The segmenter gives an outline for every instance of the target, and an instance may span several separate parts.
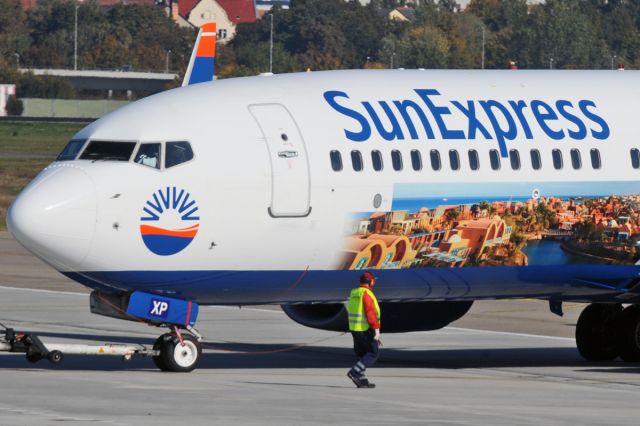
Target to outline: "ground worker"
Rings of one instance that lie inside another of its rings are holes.
[[[369,382],[365,375],[366,368],[371,367],[379,357],[379,348],[382,344],[380,340],[380,309],[376,298],[372,290],[375,284],[375,278],[371,272],[364,272],[360,278],[360,285],[352,290],[350,296],[348,304],[349,328],[353,337],[354,351],[359,361],[350,369],[347,375],[358,388],[374,388],[375,384]]]

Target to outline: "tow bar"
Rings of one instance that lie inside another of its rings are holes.
[[[18,332],[11,328],[6,328],[3,337],[0,337],[0,352],[25,353],[28,361],[34,363],[46,358],[53,364],[61,363],[66,355],[121,356],[126,362],[136,355],[143,356],[157,356],[160,352],[157,350],[149,349],[142,345],[137,346],[117,344],[92,345],[78,344],[46,343],[42,342],[39,337],[32,333],[22,332]]]

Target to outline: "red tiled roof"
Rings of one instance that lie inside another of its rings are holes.
[[[246,22],[256,22],[256,15],[253,0],[215,0],[225,11],[231,22],[235,24]],[[186,18],[194,7],[201,1],[199,0],[178,0],[178,4],[179,14],[184,18]]]
[[[256,22],[256,15],[253,0],[216,0],[226,12],[230,20],[235,24],[247,22]]]
[[[184,18],[186,18],[190,12],[195,6],[199,1],[200,0],[179,0],[178,3],[178,10],[180,15]]]
[[[97,4],[100,6],[113,6],[120,3],[127,4],[146,5],[151,6],[155,6],[155,0],[97,0]],[[27,11],[32,8],[39,4],[40,0],[21,0],[21,3],[23,10]]]
[[[25,11],[27,11],[38,4],[38,0],[21,0],[22,9]]]

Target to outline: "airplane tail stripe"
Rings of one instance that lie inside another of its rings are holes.
[[[201,57],[214,58],[215,56],[216,39],[215,34],[208,35],[203,33],[201,37],[200,42],[197,48],[196,57],[199,58]]]
[[[214,65],[215,58],[211,57],[196,57],[194,62],[194,66],[189,80],[189,85],[212,80],[212,73]]]

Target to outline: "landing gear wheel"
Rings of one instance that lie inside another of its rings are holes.
[[[575,337],[578,350],[584,359],[590,361],[610,361],[615,359],[619,354],[614,333],[618,318],[622,310],[621,304],[591,304],[582,311],[577,323]]]
[[[179,339],[171,334],[171,338],[164,340],[164,344],[160,351],[160,356],[166,368],[164,371],[179,372],[190,372],[194,370],[199,362],[202,354],[202,348],[200,344],[194,336],[187,334],[182,334],[183,345]]]
[[[636,362],[640,361],[640,305],[631,305],[623,310],[619,317],[619,325],[616,331],[616,341],[620,357],[625,361],[630,362]]]
[[[48,361],[53,364],[58,364],[62,362],[64,358],[64,356],[62,352],[55,350],[50,352],[47,356]]]
[[[167,366],[162,355],[165,350],[164,348],[166,345],[165,341],[171,338],[171,334],[165,334],[157,338],[153,346],[153,351],[159,351],[159,355],[155,355],[152,357],[153,361],[157,368],[158,368],[162,371],[169,371]]]

